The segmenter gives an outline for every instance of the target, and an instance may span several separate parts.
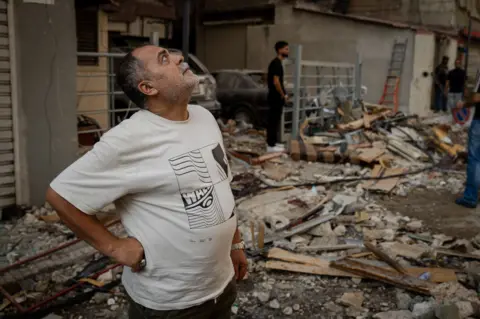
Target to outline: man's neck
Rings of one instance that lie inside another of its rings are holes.
[[[284,58],[280,53],[278,56],[277,54],[277,58],[282,61]]]
[[[147,109],[151,112],[161,117],[171,121],[184,121],[188,120],[189,116],[188,109],[188,103],[182,103],[174,105],[170,105],[165,103],[153,102],[149,102]]]

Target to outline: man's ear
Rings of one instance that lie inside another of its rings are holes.
[[[158,90],[153,87],[149,81],[143,81],[139,83],[138,87],[139,91],[148,96],[152,96],[157,94],[158,92]]]

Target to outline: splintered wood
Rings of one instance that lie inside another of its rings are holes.
[[[351,271],[347,269],[348,264],[343,264],[344,268],[335,267],[328,261],[310,256],[292,253],[282,249],[276,248],[271,248],[268,254],[269,261],[265,264],[267,269],[288,271],[309,274],[342,277],[362,277],[376,279],[380,280],[369,275],[369,271],[362,273],[355,271]],[[387,266],[373,266],[364,262],[356,261],[359,266],[363,269],[374,271],[382,270],[383,276],[389,275],[392,278],[392,273],[397,275],[398,278],[404,278],[418,277],[427,272],[431,273],[430,283],[440,283],[452,281],[456,281],[457,279],[454,269],[436,268],[423,268],[417,267],[405,268],[407,275],[403,275],[397,272],[393,269]],[[407,280],[402,284],[411,283],[411,280]],[[388,283],[396,284],[390,278]],[[415,279],[413,282],[418,283]]]
[[[400,177],[391,177],[393,178],[366,181],[362,185],[362,187],[369,190],[382,192],[389,193],[394,189],[400,180]],[[405,169],[401,168],[384,168],[380,165],[376,165],[372,171],[372,177],[376,178],[381,177],[385,177],[399,175],[404,173]]]
[[[409,275],[401,274],[392,269],[392,270],[365,264],[349,258],[337,261],[331,263],[332,267],[364,277],[376,280],[397,286],[409,290],[428,295],[430,294],[430,290],[435,286],[433,283],[419,279]]]

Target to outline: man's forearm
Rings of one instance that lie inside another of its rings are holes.
[[[279,80],[277,79],[275,79],[274,82],[275,87],[278,92],[282,98],[284,98],[286,94],[285,93],[282,88]]]
[[[472,106],[477,103],[480,103],[480,94],[476,93],[475,94],[465,101],[465,107],[469,107]]]
[[[63,198],[52,189],[50,188],[47,192],[47,200],[55,210],[63,222],[76,234],[78,238],[83,239],[106,256],[113,257],[117,246],[118,238],[108,231],[104,225],[94,216],[88,215],[82,212]]]
[[[240,231],[237,229],[239,228],[237,228],[234,235],[232,242],[232,244],[236,244],[242,241],[241,234],[240,236]]]

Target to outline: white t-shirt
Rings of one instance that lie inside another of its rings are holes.
[[[159,310],[184,309],[215,298],[221,294],[234,275],[230,254],[233,237],[237,224],[234,199],[230,186],[232,176],[223,144],[222,135],[214,118],[208,110],[196,105],[189,105],[189,120],[181,122],[170,121],[145,110],[141,110],[104,135],[94,148],[61,173],[51,184],[52,189],[84,213],[93,214],[114,201],[127,233],[140,241],[145,250],[146,268],[138,273],[134,273],[125,266],[122,281],[128,293],[134,301],[148,308]]]

